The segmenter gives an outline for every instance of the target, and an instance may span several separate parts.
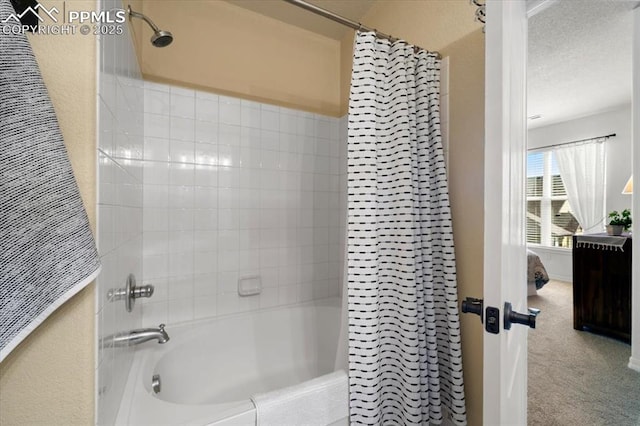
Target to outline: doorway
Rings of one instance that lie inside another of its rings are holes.
[[[529,336],[528,425],[549,424],[634,424],[640,416],[640,403],[630,396],[640,385],[640,377],[626,367],[632,349],[625,343],[599,335],[573,330],[572,252],[573,234],[581,231],[571,209],[553,151],[549,146],[614,134],[604,143],[606,153],[603,218],[606,212],[631,208],[632,197],[621,192],[632,171],[631,59],[633,26],[632,2],[586,1],[577,5],[573,2],[555,2],[529,19],[528,100],[527,243],[539,256],[551,280],[527,300],[530,306],[543,308],[537,327]],[[541,166],[533,170],[541,157]]]

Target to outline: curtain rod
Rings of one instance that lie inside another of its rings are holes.
[[[589,138],[574,141],[555,144],[529,149],[528,151],[532,152],[536,151],[545,150],[552,148],[566,145],[577,144],[594,140],[603,139],[608,139],[616,136],[616,132],[608,135]]]
[[[370,28],[358,22],[349,19],[334,13],[326,9],[317,6],[302,0],[282,0],[288,3],[299,7],[311,12],[329,19],[356,30],[361,30],[375,33],[377,37],[386,39],[392,42],[400,40],[390,35],[381,32],[375,29]],[[422,50],[436,54],[438,59],[442,59],[440,52],[431,52],[428,50],[415,45],[413,49]]]

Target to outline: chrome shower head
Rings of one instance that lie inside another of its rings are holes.
[[[141,19],[145,21],[152,29],[154,33],[150,40],[152,44],[156,47],[163,47],[167,46],[172,43],[173,39],[173,35],[168,31],[161,30],[144,14],[133,11],[130,5],[127,7],[129,16]]]
[[[164,47],[172,43],[173,39],[173,35],[168,31],[161,30],[155,32],[151,39],[151,43],[156,47]]]

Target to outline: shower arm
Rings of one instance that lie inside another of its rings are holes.
[[[127,9],[128,11],[129,16],[132,17],[138,18],[144,20],[153,30],[156,33],[160,32],[159,28],[145,15],[141,13],[136,12],[132,10],[130,4]]]

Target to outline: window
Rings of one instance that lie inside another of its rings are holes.
[[[582,232],[578,222],[574,217],[558,167],[552,151],[538,151],[527,154],[527,204],[526,223],[527,243],[539,244],[544,246],[572,248],[572,235]]]

